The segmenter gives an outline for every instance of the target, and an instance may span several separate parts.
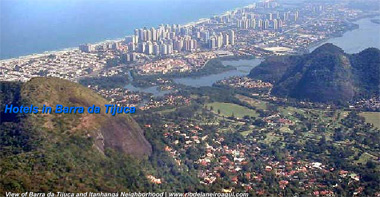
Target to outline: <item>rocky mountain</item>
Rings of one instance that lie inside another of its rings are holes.
[[[346,102],[361,98],[367,98],[372,96],[379,95],[380,81],[380,50],[375,48],[369,48],[357,54],[347,54],[340,48],[331,44],[325,44],[309,54],[294,56],[289,56],[273,57],[269,58],[257,67],[251,70],[249,77],[270,82],[274,84],[272,94],[281,97],[288,97],[319,102]]]
[[[107,101],[92,91],[78,84],[57,78],[35,78],[26,83],[10,82],[0,82],[0,169],[1,173],[0,190],[21,191],[42,191],[46,189],[59,191],[64,190],[70,191],[97,190],[109,190],[109,186],[116,187],[133,188],[133,182],[137,179],[144,182],[139,162],[151,154],[152,148],[149,142],[145,139],[143,131],[130,115],[120,114],[113,116],[104,113]],[[66,106],[82,106],[86,109],[92,105],[103,106],[101,114],[90,114],[86,112],[82,114],[14,114],[4,113],[5,104],[13,104],[13,106],[55,106],[59,104]]]
[[[1,101],[2,109],[5,104],[12,103],[19,106],[22,105],[27,106],[31,105],[43,107],[41,105],[52,106],[59,104],[66,106],[82,106],[86,109],[93,105],[103,107],[103,113],[97,114],[90,114],[86,113],[80,114],[57,114],[53,113],[48,115],[44,114],[30,115],[23,116],[22,119],[28,119],[35,123],[34,127],[42,128],[47,132],[59,134],[66,133],[69,137],[72,133],[76,135],[80,134],[88,138],[93,139],[95,147],[102,152],[107,148],[111,148],[131,155],[138,156],[149,155],[151,151],[150,145],[144,137],[142,129],[139,126],[129,115],[122,115],[112,116],[104,113],[105,108],[104,105],[109,103],[105,100],[90,90],[78,84],[64,80],[55,78],[35,78],[24,84],[16,84],[12,87],[16,87],[13,91],[13,97],[9,98],[10,93],[5,89],[13,84],[2,84],[2,94],[8,98]],[[6,119],[0,122],[10,121],[9,114],[4,114],[3,108],[0,115]]]

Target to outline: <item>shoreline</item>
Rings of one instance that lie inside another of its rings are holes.
[[[312,52],[311,49],[316,48],[323,45],[323,44],[328,43],[328,41],[332,39],[341,37],[345,34],[349,32],[355,31],[356,30],[360,28],[360,26],[359,26],[356,28],[350,29],[346,31],[340,36],[334,36],[325,38],[319,41],[315,42],[311,44],[306,48],[309,54],[310,53]],[[368,16],[360,17],[356,19],[351,21],[353,23],[358,25],[359,24],[355,23],[361,20],[368,19],[370,20],[375,17],[380,17],[380,14],[375,14],[377,15],[372,15]]]
[[[53,50],[41,52],[34,53],[26,55],[22,55],[14,57],[4,59],[0,59],[0,63],[5,63],[11,61],[15,61],[25,59],[34,58],[38,58],[38,57],[47,55],[61,53],[78,50],[79,45],[75,47],[68,47],[60,49]],[[241,9],[252,6],[252,2],[251,4],[244,6],[235,8],[231,10],[224,11],[223,13],[211,16],[207,18],[199,18],[198,20],[189,22],[184,24],[180,24],[180,26],[186,27],[195,25],[206,22],[206,21],[210,20],[210,18],[217,16],[222,16],[227,14],[233,11]],[[101,41],[92,43],[88,43],[88,44],[96,45],[103,44],[109,42],[118,42],[122,41],[126,38],[128,37],[132,37],[134,35],[126,35],[122,38],[108,39]],[[83,43],[83,44],[87,44],[87,43]]]
[[[21,55],[16,57],[4,59],[0,59],[0,63],[5,63],[13,61],[22,60],[33,58],[36,58],[48,55],[63,53],[79,50],[78,46],[74,47],[70,47],[48,51],[26,55]],[[236,9],[226,11],[221,14],[214,15],[209,17],[210,18],[200,18],[196,21],[189,22],[184,24],[179,24],[184,27],[193,26],[208,21],[212,17],[218,16],[222,16],[234,11],[252,6],[252,4],[250,4],[245,6],[234,8]],[[125,38],[133,36],[134,35],[127,35],[122,38],[108,39],[102,41],[91,43],[87,43],[90,44],[95,45],[104,44],[110,42],[120,42],[124,40]],[[325,42],[326,42],[331,39],[339,37],[340,36],[331,36],[333,37],[326,38],[319,41],[310,45],[310,46],[306,47],[306,48],[310,53],[310,49],[320,45]],[[380,14],[373,14],[371,15],[367,15],[356,18],[350,21],[354,23],[360,20],[369,19],[380,16]],[[361,27],[357,28],[348,30],[343,33],[344,34],[348,32],[353,31]]]

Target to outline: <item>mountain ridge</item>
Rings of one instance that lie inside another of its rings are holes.
[[[150,183],[146,178],[143,167],[152,151],[152,145],[145,139],[143,131],[130,115],[120,114],[113,116],[104,113],[106,100],[89,89],[78,84],[61,79],[50,78],[34,78],[25,83],[15,82],[0,82],[0,192],[4,191],[23,192],[27,191],[40,192],[49,192],[53,191],[68,192],[100,191],[107,192],[122,190],[127,192],[139,190]],[[52,107],[58,104],[65,106],[82,106],[86,108],[93,105],[103,106],[101,114],[90,114],[86,112],[82,114],[58,114],[54,113],[48,114],[14,114],[4,113],[4,108],[6,104],[30,106],[32,104],[40,108],[44,104]]]
[[[344,102],[353,101],[360,98],[367,98],[375,95],[379,95],[379,90],[380,50],[375,48],[369,48],[359,53],[350,55],[345,53],[342,49],[332,44],[327,43],[319,47],[309,54],[294,56],[290,56],[270,57],[257,67],[251,70],[249,77],[273,83],[272,94],[276,96],[293,98],[318,102]]]
[[[26,119],[37,127],[42,128],[48,132],[59,135],[63,133],[70,135],[74,133],[92,139],[96,148],[103,153],[106,148],[111,148],[125,153],[131,155],[139,157],[146,155],[150,155],[151,151],[151,146],[144,137],[142,130],[130,115],[120,114],[116,116],[112,116],[104,113],[105,109],[104,104],[107,104],[107,101],[92,91],[78,84],[64,80],[55,78],[34,78],[23,84],[19,84],[18,91],[14,92],[15,97],[11,103],[18,105],[32,105],[42,107],[42,105],[53,106],[59,104],[70,107],[70,106],[77,107],[82,106],[86,109],[93,105],[100,106],[103,111],[99,114],[89,114],[86,112],[82,114],[58,114],[54,113],[48,114],[26,114],[20,115],[4,114],[2,108],[1,113],[1,117],[13,116],[16,117],[22,117],[22,119]],[[4,92],[4,95],[12,95],[8,93]],[[5,122],[5,119],[0,122]]]

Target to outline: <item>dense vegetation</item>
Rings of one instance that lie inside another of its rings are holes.
[[[275,96],[287,97],[320,102],[335,102],[335,103],[352,101],[363,98],[368,98],[379,95],[380,55],[380,49],[370,48],[354,55],[345,54],[343,50],[331,44],[325,44],[309,54],[298,56],[291,56],[270,58],[257,67],[252,70],[249,76],[253,78],[270,82],[274,84],[272,92]]]
[[[111,133],[114,128],[100,120],[113,121],[104,116],[91,120],[94,126],[77,129],[84,119],[90,117],[73,115],[67,116],[31,116],[6,118],[2,113],[0,124],[0,193],[7,191],[38,191],[42,192],[53,191],[91,191],[114,192],[126,191],[137,192],[220,192],[224,189],[233,188],[235,192],[247,192],[253,195],[311,196],[314,191],[329,190],[340,196],[351,196],[357,191],[366,196],[374,196],[379,189],[380,166],[377,160],[380,149],[379,143],[380,137],[379,129],[368,123],[355,111],[350,112],[340,109],[331,109],[292,107],[283,103],[252,96],[250,92],[215,86],[217,87],[182,88],[177,94],[192,98],[191,103],[168,110],[157,109],[138,113],[134,118],[145,131],[145,137],[151,145],[152,151],[149,156],[133,156],[114,146],[110,146],[99,150],[98,137],[92,137],[100,131]],[[76,84],[54,79],[35,79],[25,84],[15,83],[0,83],[0,108],[3,109],[4,104],[43,103],[50,105],[59,102],[65,105],[100,105],[106,101],[90,91]],[[229,154],[225,152],[225,146],[229,150],[245,150],[244,165],[235,161],[235,151]],[[217,180],[211,184],[201,184],[204,172],[217,174]],[[124,117],[122,126],[128,131],[136,129],[137,125],[130,117]],[[147,174],[161,179],[163,184],[155,184],[147,179]],[[211,160],[206,166],[200,162],[213,149]],[[310,166],[317,161],[323,163],[323,169],[308,167],[303,171],[303,167]],[[222,166],[221,156],[229,159],[235,165]],[[198,143],[187,143],[195,136],[202,140]],[[351,176],[360,175],[359,181],[354,181]],[[348,176],[342,177],[340,171],[347,171]],[[277,168],[270,171],[266,170],[269,165]],[[283,120],[290,121],[291,123],[277,122]],[[280,173],[294,173],[284,176]],[[243,185],[252,186],[251,190]],[[232,183],[236,178],[238,184]],[[178,131],[182,135],[174,135]],[[235,170],[238,165],[242,168]],[[283,187],[284,181],[287,185]]]
[[[143,136],[142,131],[131,117],[123,115],[117,118],[110,118],[103,114],[93,116],[86,114],[74,114],[64,115],[52,113],[48,115],[40,114],[23,114],[15,115],[3,113],[5,104],[22,105],[27,106],[31,104],[41,107],[41,102],[51,107],[58,103],[67,106],[83,106],[88,107],[93,104],[103,106],[106,102],[105,100],[91,91],[77,84],[54,78],[36,78],[25,84],[4,82],[0,83],[0,107],[2,112],[0,119],[0,192],[3,196],[4,191],[40,191],[44,192],[51,191],[114,191],[121,188],[126,191],[132,190],[141,191],[149,185],[143,173],[144,159],[144,154],[150,155],[150,146]],[[134,139],[129,139],[130,135],[134,135]],[[138,156],[140,160],[133,158]]]
[[[224,188],[234,187],[238,191],[245,191],[245,189],[230,182],[234,176],[239,176],[239,181],[248,184],[253,182],[246,177],[246,173],[258,175],[263,175],[262,181],[254,182],[255,187],[253,191],[249,190],[250,194],[255,195],[257,191],[265,190],[265,195],[281,194],[289,197],[295,193],[301,195],[310,196],[312,192],[319,189],[332,190],[336,195],[345,196],[353,195],[355,190],[364,189],[363,195],[373,196],[379,188],[379,163],[376,159],[380,148],[378,142],[380,138],[379,130],[368,124],[355,112],[347,112],[340,110],[309,109],[280,106],[275,103],[256,100],[253,107],[257,113],[247,111],[251,110],[230,98],[233,92],[224,91],[225,99],[218,101],[225,102],[220,111],[218,103],[210,103],[218,94],[218,90],[206,91],[201,96],[190,90],[193,96],[199,96],[195,103],[188,106],[177,107],[175,111],[165,112],[146,113],[137,119],[139,123],[152,125],[147,129],[147,136],[154,148],[153,155],[159,154],[163,158],[167,158],[161,152],[168,145],[177,151],[182,165],[168,165],[170,159],[158,162],[164,164],[160,169],[182,176],[184,171],[194,174],[221,167],[216,152],[215,155],[215,163],[211,162],[210,166],[203,166],[197,161],[205,157],[206,149],[202,144],[185,145],[185,137],[177,137],[171,133],[177,130],[189,135],[194,131],[190,127],[186,133],[186,129],[191,125],[202,125],[202,135],[208,137],[205,143],[218,149],[218,144],[214,140],[224,138],[219,147],[247,147],[254,156],[248,156],[248,163],[244,165],[241,171],[233,173],[225,168],[217,171],[221,178],[206,188],[199,184],[189,187],[190,191],[220,191]],[[279,182],[284,180],[280,175],[265,171],[265,166],[275,163],[287,163],[288,158],[293,158],[293,166],[284,165],[290,171],[296,167],[294,163],[313,162],[322,162],[327,170],[314,171],[308,167],[308,173],[298,173],[285,179],[290,182],[284,190],[280,189]],[[274,117],[291,120],[294,124],[289,125],[268,123],[264,120],[270,117]],[[349,177],[355,173],[360,174],[360,182],[352,182]],[[345,178],[339,173],[347,169],[350,175]],[[166,177],[170,174],[158,173],[160,177]],[[258,148],[262,149],[258,153],[254,151]],[[174,126],[173,130],[167,129]],[[231,161],[234,157],[229,157]],[[177,145],[176,140],[180,141]],[[168,138],[165,134],[169,134]]]

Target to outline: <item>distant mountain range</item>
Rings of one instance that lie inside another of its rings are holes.
[[[340,48],[332,44],[324,44],[309,54],[294,56],[282,56],[270,57],[258,66],[251,70],[249,77],[273,83],[272,95],[283,97],[288,97],[317,102],[344,102],[352,101],[363,98],[369,98],[375,96],[379,96],[380,84],[380,50],[375,48],[369,48],[357,54],[347,54]]]

